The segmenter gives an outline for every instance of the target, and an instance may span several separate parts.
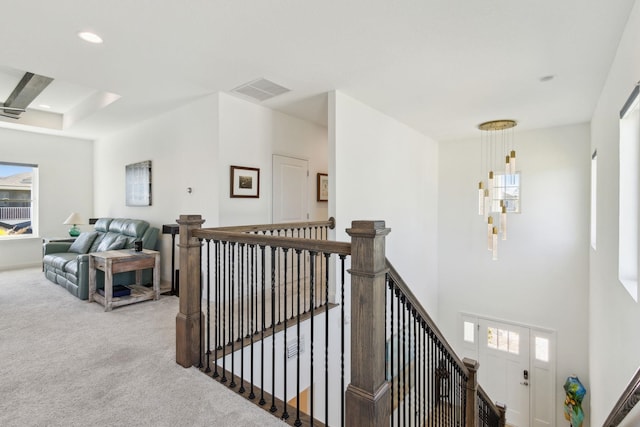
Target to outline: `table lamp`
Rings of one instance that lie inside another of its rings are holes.
[[[70,215],[63,223],[63,224],[68,225],[72,225],[72,226],[69,230],[69,235],[72,237],[76,237],[80,235],[80,230],[77,226],[77,224],[82,224],[82,220],[79,214],[75,212],[74,212],[70,214]]]

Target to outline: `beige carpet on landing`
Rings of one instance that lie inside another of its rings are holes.
[[[283,426],[282,422],[193,368],[185,369],[175,363],[175,318],[178,311],[178,298],[164,295],[157,301],[144,302],[104,312],[102,306],[77,299],[62,288],[46,280],[39,268],[0,272],[0,426]]]

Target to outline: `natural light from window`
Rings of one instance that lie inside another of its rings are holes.
[[[487,347],[490,348],[515,354],[519,354],[520,348],[520,336],[517,332],[491,327],[487,327]]]
[[[597,150],[592,154],[591,169],[591,205],[590,228],[590,234],[591,246],[594,250],[596,249],[597,225]]]
[[[504,200],[508,213],[520,213],[520,174],[518,171],[517,173],[508,175],[496,173],[494,173],[493,199],[492,204],[492,212],[502,212],[501,203]]]
[[[619,230],[618,273],[620,281],[631,296],[637,303],[638,271],[638,191],[640,143],[640,112],[638,104],[638,85],[636,87],[620,112],[619,169]]]
[[[537,336],[535,338],[535,357],[538,361],[547,362],[549,361],[549,339]]]
[[[36,223],[35,218],[35,207],[37,180],[37,165],[32,165],[0,162],[0,239],[16,238],[33,235]]]
[[[464,321],[464,340],[465,342],[474,343],[475,341],[475,324],[472,322]]]

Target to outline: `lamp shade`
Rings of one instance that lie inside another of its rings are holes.
[[[80,229],[75,225],[84,223],[81,217],[78,213],[74,212],[70,214],[70,216],[62,223],[68,225],[72,225],[72,226],[69,230],[69,235],[72,237],[78,237],[80,234]]]
[[[63,223],[63,224],[68,225],[74,225],[81,224],[84,222],[83,221],[81,217],[78,213],[74,212],[70,214],[70,215]]]

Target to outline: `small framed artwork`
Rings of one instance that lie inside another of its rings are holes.
[[[151,190],[152,182],[152,174],[151,160],[147,160],[142,162],[126,165],[125,169],[126,187],[126,206],[152,206],[152,194]]]
[[[259,198],[260,192],[260,172],[259,168],[255,168],[239,166],[230,166],[230,197],[235,198]]]
[[[317,201],[328,201],[329,190],[328,183],[328,175],[325,173],[317,173]]]

